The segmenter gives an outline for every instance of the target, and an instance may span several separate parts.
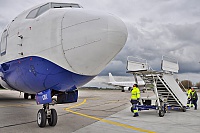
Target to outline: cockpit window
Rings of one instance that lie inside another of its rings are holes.
[[[50,6],[49,8],[49,2],[48,4],[41,6],[38,12],[36,17],[40,15],[46,11],[49,10]]]
[[[68,8],[66,7],[75,8],[81,8],[78,4],[68,3],[52,3],[51,8]]]
[[[48,3],[44,5],[42,5],[42,6],[32,10],[33,11],[30,11],[26,18],[29,19],[33,19],[37,17],[45,12],[51,8],[82,8],[79,4],[69,3]]]
[[[26,18],[30,19],[35,18],[39,9],[40,8],[35,8],[37,9],[32,10],[27,16]]]
[[[30,12],[27,16],[26,18],[28,19],[32,19],[35,18],[40,15],[46,11],[50,9],[49,3],[47,4],[46,4],[42,6],[32,10],[31,12],[30,10]]]

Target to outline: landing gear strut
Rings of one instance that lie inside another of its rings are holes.
[[[39,110],[37,114],[37,123],[39,127],[45,127],[46,125],[47,119],[48,121],[49,126],[55,126],[57,123],[57,113],[55,109],[49,109],[49,104],[44,104],[42,109]]]
[[[24,99],[28,99],[29,94],[28,93],[24,93]]]

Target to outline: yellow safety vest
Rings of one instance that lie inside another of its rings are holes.
[[[196,99],[197,101],[198,97],[196,91],[191,91],[190,95],[192,99]]]
[[[136,100],[139,98],[140,98],[140,92],[139,88],[135,87],[134,86],[131,92],[132,96],[131,94],[131,99]]]
[[[188,94],[188,98],[190,98],[190,94],[192,91],[190,88],[187,93]]]

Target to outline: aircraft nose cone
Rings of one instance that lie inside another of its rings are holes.
[[[70,66],[69,70],[76,73],[80,74],[89,75],[96,75],[102,71],[105,67],[115,56],[124,46],[127,39],[127,35],[128,35],[126,27],[123,21],[113,15],[101,12],[96,12],[88,10],[82,10],[70,11],[65,14],[62,21],[62,41],[63,49],[65,56],[66,60]]]

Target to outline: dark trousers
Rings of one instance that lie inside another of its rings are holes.
[[[131,101],[130,101],[132,105],[135,104],[139,103],[138,102],[138,100],[135,100],[131,99]]]
[[[129,102],[131,102],[134,115],[138,116],[139,115],[138,112],[138,108],[137,110],[136,106],[138,102],[138,100],[135,100],[131,99],[131,101]]]
[[[196,111],[197,107],[197,99],[192,99],[192,104],[194,104],[195,108]]]

